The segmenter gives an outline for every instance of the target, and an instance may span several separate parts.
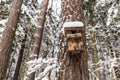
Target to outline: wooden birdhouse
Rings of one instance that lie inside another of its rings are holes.
[[[82,39],[83,35],[84,25],[82,22],[78,21],[75,21],[71,22],[65,22],[63,25],[64,30],[64,34],[67,39],[67,45],[66,43],[67,47],[67,51],[80,51],[84,50],[83,37]]]

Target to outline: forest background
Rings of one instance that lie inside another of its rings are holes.
[[[23,50],[22,54],[23,53],[21,65],[18,77],[18,80],[22,80],[26,79],[29,75],[37,69],[36,76],[36,80],[39,80],[39,78],[43,80],[55,80],[59,71],[60,67],[57,61],[59,59],[57,58],[59,51],[59,45],[60,41],[59,36],[63,31],[61,25],[62,27],[62,17],[61,10],[62,12],[61,4],[61,0],[49,0],[47,11],[45,11],[46,15],[44,26],[43,36],[42,38],[40,50],[39,57],[40,58],[36,59],[36,55],[32,55],[32,49],[35,36],[39,36],[35,33],[36,28],[39,28],[38,24],[38,20],[41,16],[39,15],[42,10],[42,6],[43,4],[42,0],[23,0],[23,1],[19,18],[17,26],[18,28],[16,29],[15,36],[13,43],[12,52],[9,58],[9,64],[7,70],[6,79],[4,80],[12,80],[15,76],[16,64],[17,66],[19,55],[20,57],[21,50]],[[88,62],[89,80],[119,80],[120,78],[120,1],[118,0],[84,0],[83,3],[84,16],[85,20],[86,32],[86,42],[87,46]],[[8,17],[11,10],[12,2],[14,0],[0,0],[0,40],[1,42],[3,32],[4,32],[5,27],[8,20]],[[23,44],[25,44],[24,46],[23,48]]]

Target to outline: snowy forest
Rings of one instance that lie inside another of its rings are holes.
[[[0,80],[120,80],[120,0],[0,0]]]

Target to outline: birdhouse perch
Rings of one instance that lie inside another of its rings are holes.
[[[64,34],[67,39],[67,51],[79,51],[84,50],[84,46],[82,37],[84,28],[84,24],[80,21],[74,21],[70,22],[65,22],[63,25],[64,30]]]

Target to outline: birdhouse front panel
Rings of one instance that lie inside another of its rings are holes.
[[[79,38],[71,38],[67,39],[67,51],[83,51],[84,50],[84,46],[83,41]]]
[[[79,51],[83,51],[84,50],[84,46],[83,42],[84,44],[83,39],[83,35],[84,27],[82,26],[84,26],[82,22],[68,22],[64,23],[63,27],[64,25],[64,30],[65,36],[67,39],[67,51],[72,51],[70,52]]]

